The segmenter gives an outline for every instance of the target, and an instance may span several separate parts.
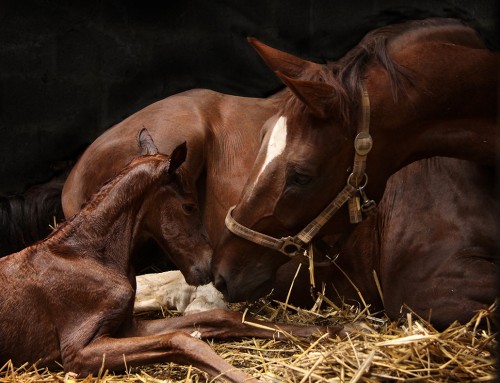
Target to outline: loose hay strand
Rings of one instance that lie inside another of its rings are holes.
[[[300,271],[302,264],[303,263],[299,263],[299,264],[296,271],[292,281],[289,288],[285,302],[285,307],[288,306],[289,299],[291,295],[291,293],[297,277]]]
[[[309,281],[312,288],[315,288],[315,284],[314,267],[314,247],[311,241],[308,248],[307,255],[309,262]]]
[[[369,355],[360,367],[354,376],[351,380],[350,383],[354,383],[358,382],[361,377],[364,373],[368,371],[368,369],[371,364],[376,352],[375,350],[372,350]]]
[[[376,286],[378,292],[382,302],[383,305],[384,303],[384,298],[383,293],[378,276],[378,275],[375,269],[372,271],[373,275],[373,276]]]

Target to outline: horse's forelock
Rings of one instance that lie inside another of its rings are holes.
[[[357,101],[357,95],[347,92],[347,88],[339,81],[330,65],[324,65],[321,70],[317,70],[305,71],[300,78],[301,80],[318,82],[328,84],[332,86],[334,94],[332,99],[336,101],[329,105],[330,110],[327,111],[327,114],[342,124],[348,126],[352,125],[357,120],[352,107]],[[312,113],[304,103],[289,90],[288,95],[284,98],[280,108],[280,115],[287,116],[293,119],[297,124],[302,126],[307,120]]]

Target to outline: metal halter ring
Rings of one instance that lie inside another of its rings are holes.
[[[354,175],[354,173],[351,173],[348,178],[347,181],[348,184],[357,189],[360,190],[365,188],[368,182],[368,177],[366,173],[366,171],[363,175],[364,182],[362,186],[360,186],[352,184],[352,178]]]
[[[294,256],[298,254],[302,254],[305,250],[302,245],[298,244],[296,238],[289,236],[287,237],[281,238],[282,243],[281,247],[279,251],[286,255],[290,257]]]

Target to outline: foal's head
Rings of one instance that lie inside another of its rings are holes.
[[[180,270],[188,283],[196,285],[208,283],[209,279],[210,264],[212,253],[206,232],[201,222],[193,180],[180,166],[185,161],[187,153],[186,142],[180,145],[168,156],[159,153],[149,133],[144,129],[139,133],[138,140],[144,156],[134,162],[144,161],[146,173],[154,179],[154,183],[148,185],[145,179],[142,187],[148,187],[140,201],[140,208],[136,218],[141,223],[136,234],[143,239],[150,238],[154,240]],[[141,184],[136,186],[141,189]]]

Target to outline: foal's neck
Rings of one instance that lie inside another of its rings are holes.
[[[91,201],[71,221],[52,236],[51,243],[66,255],[85,256],[93,258],[104,263],[108,266],[113,265],[121,271],[130,274],[132,253],[137,241],[137,236],[143,215],[140,211],[142,206],[142,200],[151,185],[151,177],[147,177],[147,169],[140,169],[136,167],[123,176],[114,180],[93,197]]]

